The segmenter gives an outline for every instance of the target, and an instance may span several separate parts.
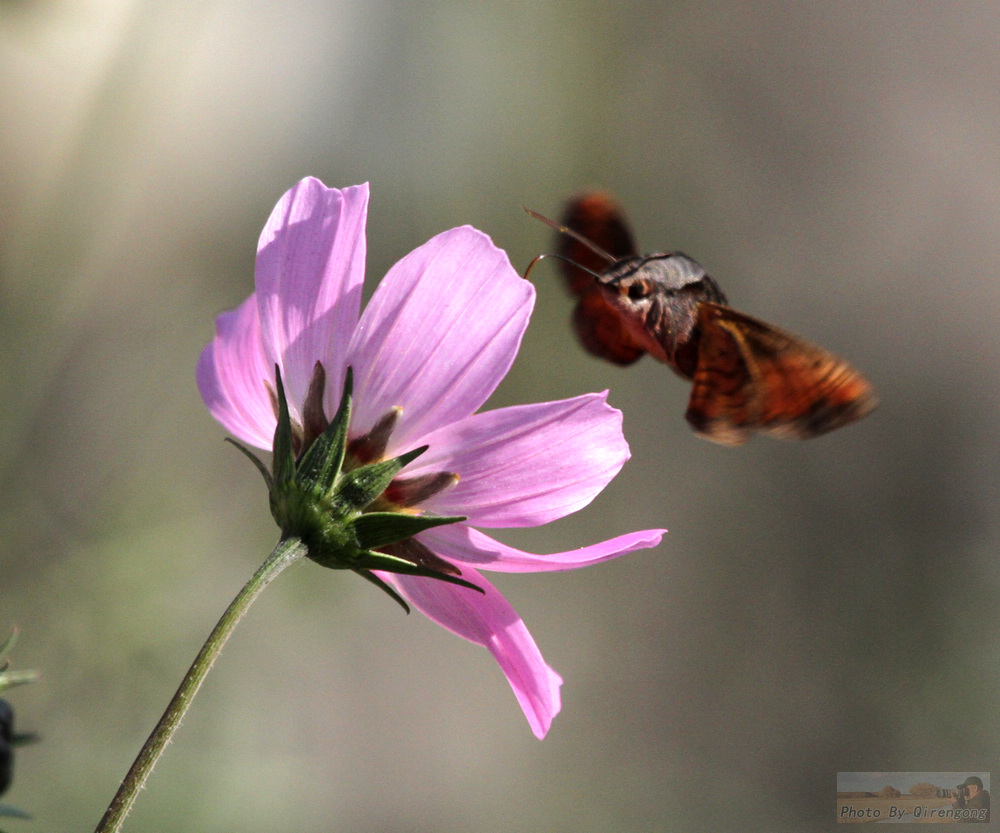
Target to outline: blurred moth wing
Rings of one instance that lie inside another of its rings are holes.
[[[809,439],[861,419],[875,408],[877,401],[870,383],[844,360],[820,347],[724,305],[702,302],[697,310],[700,333],[698,357],[686,418],[696,432],[715,442],[727,445],[742,445],[755,430],[779,439]]]
[[[570,202],[563,217],[563,224],[599,248],[612,259],[607,259],[570,234],[558,234],[557,249],[560,259],[560,272],[568,289],[577,299],[572,316],[573,327],[583,347],[591,354],[623,366],[635,363],[646,351],[633,335],[627,323],[612,305],[592,273],[602,274],[621,260],[636,255],[634,240],[621,210],[610,195],[600,192],[590,192]]]

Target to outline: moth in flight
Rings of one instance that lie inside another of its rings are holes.
[[[571,320],[584,349],[615,364],[630,365],[647,352],[693,384],[685,418],[700,436],[730,447],[744,443],[754,431],[783,439],[812,438],[863,418],[878,404],[873,388],[862,375],[841,358],[795,335],[731,308],[718,285],[697,262],[678,251],[639,255],[622,211],[609,194],[589,191],[569,201],[559,224],[529,209],[525,211],[556,229],[559,269],[576,301]]]

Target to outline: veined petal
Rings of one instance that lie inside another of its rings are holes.
[[[219,315],[216,320],[216,336],[204,349],[199,359],[196,372],[197,383],[203,399],[210,412],[229,432],[242,441],[257,448],[271,449],[276,421],[266,385],[273,386],[274,370],[264,355],[260,335],[260,326],[256,298],[252,295],[237,308]]]
[[[468,640],[487,648],[495,658],[508,680],[536,737],[543,739],[561,706],[560,689],[563,680],[545,662],[535,642],[517,613],[497,590],[472,568],[464,568],[461,576],[484,590],[486,595],[434,579],[379,572],[380,577],[394,585],[403,596],[430,619]]]
[[[328,412],[335,410],[342,386],[347,345],[359,317],[366,252],[365,228],[369,193],[367,184],[342,189],[330,189],[317,179],[308,177],[289,190],[276,205],[260,236],[256,266],[256,285],[264,352],[269,363],[280,365],[289,402],[304,402],[316,360],[322,361],[327,374]]]
[[[534,303],[534,288],[516,273],[504,252],[496,247],[485,234],[467,226],[441,233],[396,263],[380,284],[365,309],[349,349],[349,363],[354,369],[357,406],[352,417],[352,435],[363,434],[394,406],[403,409],[390,440],[388,454],[393,454],[432,428],[468,416],[483,404],[509,369],[515,357]]]
[[[455,486],[430,498],[421,507],[437,514],[466,516],[470,525],[492,527],[536,526],[564,516],[585,507],[619,471],[630,454],[621,430],[622,414],[606,404],[606,392],[559,401],[503,408],[474,415],[419,438],[430,449],[406,470],[408,476],[437,471],[455,472],[460,478]]]
[[[565,552],[539,555],[528,553],[506,545],[464,524],[455,524],[424,531],[416,537],[435,553],[447,560],[482,569],[504,572],[560,571],[589,566],[638,550],[657,546],[666,530],[658,529],[645,530],[626,534],[592,545]]]

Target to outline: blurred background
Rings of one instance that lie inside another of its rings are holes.
[[[679,831],[832,829],[837,771],[998,769],[998,415],[1000,376],[1000,6],[988,3],[499,2],[2,0],[0,8],[0,635],[21,628],[14,666],[41,670],[41,682],[9,693],[20,729],[44,738],[19,752],[14,784],[3,801],[34,813],[34,821],[6,820],[7,832],[91,830],[212,624],[276,541],[261,480],[200,404],[193,368],[217,315],[250,294],[257,235],[279,195],[306,174],[338,187],[370,180],[368,290],[400,256],[444,229],[468,222],[488,232],[519,268],[553,246],[550,231],[521,212],[522,203],[553,216],[578,188],[610,188],[626,205],[642,249],[683,249],[709,268],[735,305],[847,356],[878,386],[882,407],[865,422],[805,444],[758,439],[734,451],[696,439],[683,419],[689,388],[652,359],[623,370],[583,354],[567,325],[571,306],[550,264],[534,271],[538,305],[519,357],[492,407],[610,388],[634,456],[622,473],[586,511],[544,528],[497,535],[533,552],[564,550],[638,528],[669,527],[661,547],[576,573],[497,576],[550,662],[564,677],[563,709],[543,743],[535,739],[489,654],[412,615],[356,577],[302,564],[270,588],[240,627],[129,818],[128,831]]]

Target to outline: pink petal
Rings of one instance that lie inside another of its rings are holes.
[[[443,232],[393,265],[366,307],[349,349],[355,376],[355,410],[352,417],[352,435],[366,432],[389,410],[398,406],[403,410],[391,439],[390,455],[433,428],[468,416],[481,406],[507,372],[514,359],[533,306],[535,289],[515,272],[504,252],[496,247],[486,235],[468,226]]]
[[[562,571],[597,564],[637,550],[657,546],[666,530],[654,529],[625,534],[600,543],[565,552],[536,555],[507,546],[464,524],[455,524],[436,528],[420,533],[419,540],[435,553],[448,560],[482,569],[505,572]]]
[[[327,372],[328,411],[332,413],[340,399],[347,345],[358,320],[366,255],[365,228],[369,193],[367,184],[339,190],[326,188],[318,179],[306,178],[287,192],[276,205],[260,236],[256,268],[256,286],[265,355],[270,363],[280,365],[289,403],[300,403],[304,400],[316,360],[322,361]]]
[[[198,361],[196,376],[200,393],[211,414],[235,437],[257,448],[271,449],[276,420],[266,386],[273,385],[274,370],[263,354],[256,298],[252,295],[235,310],[221,314],[216,320],[216,336],[204,349]]]
[[[520,617],[498,591],[471,567],[462,570],[463,577],[485,591],[485,595],[472,590],[433,579],[378,572],[379,576],[394,585],[406,599],[432,620],[462,637],[487,648],[495,658],[508,680],[536,737],[543,739],[561,706],[559,687],[563,680],[545,662],[537,646]]]
[[[420,438],[420,444],[429,444],[429,450],[406,469],[407,475],[443,471],[456,473],[460,479],[454,487],[431,497],[421,507],[440,515],[465,515],[470,525],[492,527],[514,527],[540,525],[584,508],[618,472],[630,455],[621,430],[622,413],[606,404],[606,393],[585,395],[567,400],[504,408],[474,415]]]

